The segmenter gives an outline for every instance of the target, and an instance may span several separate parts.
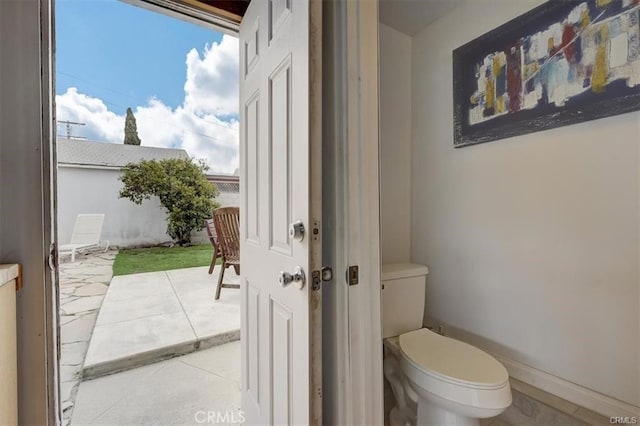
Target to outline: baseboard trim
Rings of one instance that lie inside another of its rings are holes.
[[[490,348],[490,343],[476,336],[458,328],[442,322],[436,322],[445,327],[445,334],[449,337],[463,341],[478,347],[498,359],[506,368],[510,376],[527,384],[564,399],[572,403],[590,410],[607,417],[640,417],[640,407],[627,403],[571,382],[500,354]]]
[[[607,417],[626,417],[640,416],[640,408],[573,383],[535,368],[497,354],[493,353],[491,354],[502,363],[507,369],[510,376],[525,383],[557,396],[578,405],[589,409]]]

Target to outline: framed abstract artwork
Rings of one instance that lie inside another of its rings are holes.
[[[453,53],[454,127],[454,146],[459,147],[491,141],[633,111],[640,110],[640,0],[551,0],[458,48]]]

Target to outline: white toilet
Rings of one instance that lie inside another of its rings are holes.
[[[383,265],[382,276],[383,329],[385,353],[384,373],[392,388],[397,404],[392,408],[389,421],[392,426],[425,425],[479,425],[479,419],[496,416],[504,411],[511,403],[512,399],[508,374],[504,366],[490,355],[468,344],[441,335],[422,327],[425,299],[427,267],[421,265],[409,264]]]

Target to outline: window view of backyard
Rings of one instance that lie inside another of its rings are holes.
[[[240,420],[240,322],[239,263],[238,42],[236,38],[115,0],[81,2],[60,0],[56,1],[56,103],[58,123],[57,152],[57,207],[59,254],[59,306],[61,330],[60,384],[64,425],[199,424],[213,413],[229,422]]]

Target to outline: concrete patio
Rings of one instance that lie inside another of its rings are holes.
[[[218,424],[240,424],[244,420],[240,407],[240,342],[234,342],[119,373],[83,382],[80,385],[71,424],[75,426],[88,425],[181,425],[211,423],[208,419],[214,418]]]
[[[94,376],[130,368],[212,346],[239,338],[239,290],[224,289],[218,302],[213,300],[215,285],[220,268],[216,267],[213,275],[208,275],[206,267],[116,277],[110,285],[112,266],[117,250],[104,253],[100,250],[89,250],[71,263],[65,258],[60,265],[60,296],[61,356],[60,365],[61,391],[64,425],[68,425],[73,414],[78,388],[82,380],[86,380],[85,368],[95,364]],[[238,282],[231,268],[226,274],[229,281]],[[93,340],[94,356],[87,357],[90,340]],[[171,325],[171,318],[177,318],[176,325]],[[173,328],[176,333],[166,333]],[[124,341],[130,345],[119,345]]]
[[[216,267],[213,277],[207,273],[208,267],[197,267],[184,269],[119,276],[113,278],[102,303],[85,358],[82,377],[87,379],[125,370],[240,339],[240,292],[235,289],[223,289],[219,300],[214,300],[215,285],[220,267]],[[238,283],[239,279],[231,268],[225,274],[225,281]]]

